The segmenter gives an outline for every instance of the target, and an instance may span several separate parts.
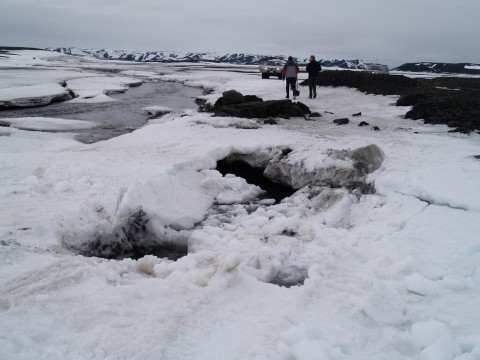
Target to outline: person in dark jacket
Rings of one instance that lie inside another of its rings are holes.
[[[297,76],[299,72],[299,67],[294,61],[292,56],[289,56],[287,62],[284,67],[283,72],[283,80],[287,79],[286,80],[286,98],[289,98],[289,90],[291,86],[293,98],[295,101],[297,92],[296,88]]]
[[[316,85],[318,76],[320,71],[321,71],[321,67],[320,63],[315,60],[315,56],[314,55],[310,55],[309,59],[310,63],[306,66],[306,70],[308,74],[309,94],[309,98],[316,98]]]

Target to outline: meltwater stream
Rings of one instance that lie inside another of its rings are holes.
[[[85,143],[91,143],[115,137],[135,130],[145,125],[149,119],[149,115],[143,108],[151,106],[163,106],[178,110],[196,108],[195,99],[203,94],[202,89],[191,87],[175,82],[157,81],[159,82],[145,82],[138,86],[129,88],[126,92],[109,94],[109,96],[118,101],[99,103],[88,103],[62,102],[39,107],[21,108],[0,111],[0,118],[27,117],[46,117],[93,121],[102,124],[97,128],[85,130],[75,130],[75,139]]]

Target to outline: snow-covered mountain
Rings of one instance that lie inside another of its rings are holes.
[[[286,61],[288,56],[282,55],[268,55],[235,53],[207,53],[160,51],[149,51],[145,52],[110,49],[82,49],[72,47],[68,48],[48,48],[47,50],[73,55],[94,57],[98,59],[146,62],[204,62],[227,63],[254,65],[263,63],[270,59],[280,59]],[[362,60],[332,60],[320,59],[319,61],[323,67],[336,67],[348,69],[365,69],[368,64]],[[303,64],[308,63],[308,58],[298,58],[298,63]]]
[[[417,63],[406,63],[394,69],[394,70],[399,71],[419,72],[442,73],[471,74],[480,74],[480,65],[471,63],[442,63],[422,62]]]

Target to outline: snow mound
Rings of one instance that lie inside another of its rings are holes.
[[[186,171],[181,171],[175,174],[165,174],[142,182],[138,181],[120,191],[115,212],[107,215],[103,210],[88,214],[71,213],[71,218],[64,222],[62,233],[62,241],[64,246],[86,255],[113,258],[144,249],[158,246],[178,248],[186,248],[189,234],[184,231],[191,229],[205,218],[209,210],[215,202],[220,204],[225,203],[240,202],[258,195],[262,191],[257,186],[247,184],[244,179],[228,177],[223,177],[216,170],[205,170],[200,172]],[[86,224],[76,222],[72,218],[85,217],[91,218],[97,216],[96,220]]]
[[[381,149],[376,145],[371,144],[365,147],[358,148],[354,150],[332,150],[321,153],[316,151],[314,157],[311,151],[284,151],[276,156],[268,165],[265,170],[265,175],[270,178],[283,184],[288,185],[295,189],[299,189],[308,185],[317,186],[345,187],[353,190],[358,187],[365,188],[365,176],[380,168],[384,159],[384,155]]]

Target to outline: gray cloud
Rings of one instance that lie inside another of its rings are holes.
[[[244,0],[240,2],[230,2],[223,0],[186,1],[144,0],[80,0],[73,2],[61,0],[1,0],[0,23],[0,45],[45,47],[54,46],[103,47],[140,50],[215,51],[242,52],[304,56],[314,52],[319,58],[358,58],[395,65],[410,61],[480,62],[480,49],[477,45],[480,26],[477,17],[480,12],[480,2],[473,0],[405,0],[401,2],[385,0],[344,0],[340,2],[317,0],[304,0],[295,3],[284,0]]]

